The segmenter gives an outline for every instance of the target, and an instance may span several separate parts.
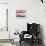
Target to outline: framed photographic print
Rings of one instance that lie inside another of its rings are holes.
[[[16,10],[16,17],[25,17],[26,15],[26,11],[24,10]]]

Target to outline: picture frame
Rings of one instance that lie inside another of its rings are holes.
[[[26,10],[16,10],[16,17],[25,17],[26,15]]]

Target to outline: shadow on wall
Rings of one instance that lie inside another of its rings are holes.
[[[44,26],[40,25],[40,38],[42,41],[42,45],[44,46],[44,42],[43,31],[43,27]]]

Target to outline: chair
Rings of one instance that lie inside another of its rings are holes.
[[[33,23],[31,24],[27,23],[27,31],[22,31],[22,34],[18,35],[20,36],[20,45],[22,41],[25,41],[24,35],[27,34],[31,35],[32,37],[28,40],[31,42],[32,46],[34,42],[38,42],[39,44],[39,38],[40,28],[40,24]],[[27,37],[26,41],[28,39]]]

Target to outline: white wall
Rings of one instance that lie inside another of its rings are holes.
[[[32,23],[34,22],[39,23],[45,27],[46,21],[45,23],[46,17],[44,14],[45,14],[44,11],[44,7],[40,0],[11,0],[9,3],[9,16],[10,14],[9,19],[9,30],[11,33],[11,37],[15,31],[18,30],[19,32],[23,30],[26,30],[27,28],[27,22]],[[25,9],[27,14],[26,18],[16,18],[16,9]]]
[[[6,31],[7,25],[7,14],[8,4],[0,4],[0,39],[9,39],[9,33],[10,32]]]
[[[5,17],[6,17],[6,10],[8,8],[8,5],[7,4],[1,4],[1,3],[8,3],[8,0],[0,0],[0,27],[3,27],[6,26],[6,23],[5,22],[6,22],[6,18]],[[9,32],[6,31],[2,31],[2,32],[0,31],[0,39],[9,39]],[[12,46],[11,43],[0,43],[0,46]],[[1,23],[1,20],[3,23]],[[4,20],[2,20],[3,18]],[[4,13],[2,14],[2,13]],[[1,17],[2,16],[2,18]],[[5,19],[4,18],[5,18]],[[3,25],[2,24],[3,24]],[[2,25],[2,26],[1,26]]]
[[[0,3],[8,3],[8,0],[0,0]]]
[[[40,0],[11,0],[9,3],[9,16],[10,14],[9,19],[9,31],[12,33],[10,33],[12,37],[10,38],[13,38],[13,34],[17,29],[19,32],[23,30],[27,30],[27,22],[30,23],[34,23],[32,22],[36,23],[40,23],[42,25],[43,31],[44,41],[46,42],[46,35],[45,37],[46,33],[46,22],[45,9],[45,4],[42,4]],[[25,9],[27,14],[26,18],[16,18],[16,9]],[[45,44],[46,44],[46,43],[45,43]]]

